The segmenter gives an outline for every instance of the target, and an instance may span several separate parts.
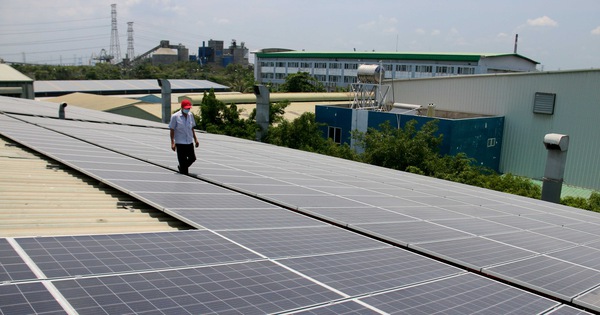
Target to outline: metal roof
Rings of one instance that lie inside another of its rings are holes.
[[[269,53],[257,52],[256,56],[260,58],[327,58],[350,59],[394,60],[423,60],[446,61],[477,62],[483,58],[487,58],[512,56],[526,60],[536,64],[540,63],[519,54],[491,53],[436,53],[414,52],[316,52],[294,51],[288,52],[275,52]]]
[[[140,202],[133,198],[110,187],[103,185],[50,159],[15,144],[11,141],[0,138],[0,237],[61,235],[118,233],[119,232],[170,231],[189,227],[178,220]]]
[[[32,82],[33,80],[25,75],[6,64],[0,63],[0,82],[4,81],[17,82]]]
[[[134,94],[148,94],[161,93],[161,88],[156,80],[149,79],[145,80],[95,80],[35,81],[34,84],[35,97],[56,96],[77,92],[82,92],[107,95]],[[229,87],[206,80],[194,80],[172,79],[170,81],[172,93],[204,92],[213,89],[216,91],[228,91]]]

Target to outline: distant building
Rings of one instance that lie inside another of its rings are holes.
[[[287,75],[302,72],[307,72],[325,85],[328,90],[334,90],[339,87],[348,88],[353,83],[357,83],[357,70],[360,64],[381,64],[385,71],[385,79],[402,79],[494,73],[525,72],[536,71],[537,62],[518,54],[480,54],[458,53],[417,53],[395,52],[315,52],[293,51],[282,49],[264,49],[255,53],[255,79],[261,83],[270,83],[276,85],[284,83]]]
[[[33,79],[30,78],[6,64],[0,63],[0,96],[4,96],[30,99],[34,99]]]
[[[249,51],[244,42],[241,42],[239,46],[236,40],[232,40],[231,45],[226,49],[224,49],[224,42],[219,40],[214,40],[210,39],[207,47],[203,41],[203,45],[199,47],[197,59],[202,64],[212,64],[224,67],[230,64],[239,64],[247,67],[249,63],[248,58]]]

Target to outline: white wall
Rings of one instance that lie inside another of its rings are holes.
[[[542,141],[546,133],[562,133],[570,136],[570,142],[565,173],[565,183],[577,186],[600,190],[600,70],[579,70],[573,71],[539,72],[512,74],[477,75],[456,77],[404,80],[394,82],[392,96],[396,102],[426,105],[434,102],[439,109],[505,116],[504,134],[500,170],[504,172],[539,179],[543,177],[547,152]],[[556,99],[554,115],[533,114],[533,98],[536,92],[556,93]]]

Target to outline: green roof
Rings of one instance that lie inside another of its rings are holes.
[[[431,53],[409,52],[316,52],[294,51],[288,52],[275,52],[269,53],[259,52],[255,53],[258,58],[295,58],[293,59],[303,58],[358,59],[387,60],[424,60],[447,61],[477,62],[482,58],[509,56],[513,56],[527,60],[538,65],[538,62],[517,54],[479,53]]]

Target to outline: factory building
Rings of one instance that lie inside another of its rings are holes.
[[[572,70],[469,76],[408,80],[388,81],[393,91],[389,92],[394,102],[415,104],[426,106],[430,103],[434,103],[437,110],[477,113],[493,116],[503,116],[505,120],[499,169],[502,173],[510,173],[535,179],[541,179],[544,175],[545,164],[547,152],[543,143],[544,135],[551,133],[564,134],[570,136],[570,142],[564,175],[564,183],[571,185],[600,191],[600,172],[598,136],[600,129],[597,121],[600,116],[600,90],[598,84],[600,77],[600,69],[589,70]]]
[[[330,92],[338,88],[349,88],[352,84],[357,82],[357,69],[362,64],[374,64],[381,65],[385,70],[385,79],[407,79],[446,76],[519,72],[531,72],[536,71],[537,62],[521,55],[514,53],[505,54],[427,53],[379,52],[316,52],[294,51],[283,49],[264,49],[255,53],[255,78],[259,83],[278,85],[284,83],[286,76],[300,72],[306,72],[324,84]]]
[[[248,66],[249,64],[248,57],[249,51],[244,42],[242,42],[238,45],[236,39],[232,40],[230,45],[226,50],[224,47],[224,42],[220,40],[213,40],[209,40],[207,46],[204,41],[202,45],[198,50],[198,61],[202,64],[210,64],[225,67],[230,64],[239,64],[243,66]]]

